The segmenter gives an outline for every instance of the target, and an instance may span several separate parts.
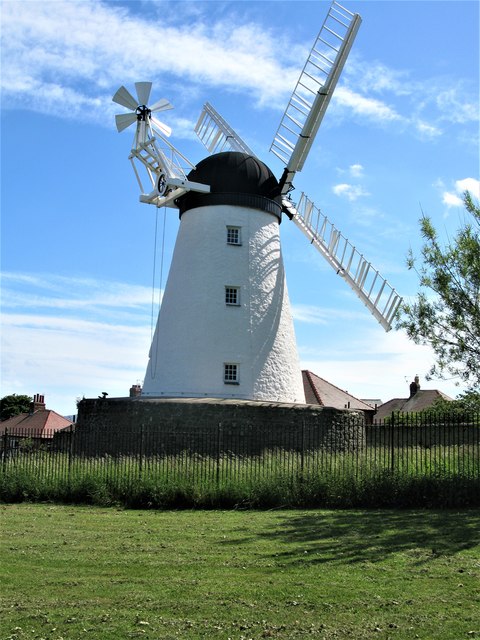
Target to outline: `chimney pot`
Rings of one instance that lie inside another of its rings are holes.
[[[130,397],[132,398],[141,396],[142,390],[142,389],[141,385],[137,384],[134,384],[130,389]]]
[[[419,377],[417,374],[414,379],[410,384],[409,386],[410,394],[410,398],[411,398],[420,390],[420,386]]]
[[[44,395],[39,394],[35,394],[33,398],[33,402],[31,404],[31,413],[32,413],[39,410],[45,410],[45,406]]]

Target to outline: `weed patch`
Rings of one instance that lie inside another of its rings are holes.
[[[300,465],[298,456],[282,451],[268,451],[257,457],[229,457],[214,459],[193,454],[141,461],[136,458],[118,457],[76,458],[70,462],[63,453],[37,453],[31,458],[28,454],[4,465],[0,474],[0,500],[6,503],[29,501],[45,501],[105,506],[118,505],[133,508],[231,508],[332,507],[339,508],[426,507],[431,508],[480,506],[480,476],[475,472],[476,458],[471,458],[471,473],[448,466],[446,458],[443,467],[435,465],[427,470],[398,464],[394,469],[378,464],[362,464],[354,454],[338,454],[320,461],[313,455],[302,457]]]

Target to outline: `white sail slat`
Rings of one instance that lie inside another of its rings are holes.
[[[386,331],[391,329],[393,320],[402,301],[401,297],[389,283],[341,233],[313,203],[303,192],[298,204],[294,205],[289,199],[284,198],[283,205],[289,216],[295,224],[304,234],[310,242],[323,256],[332,267],[348,284]]]

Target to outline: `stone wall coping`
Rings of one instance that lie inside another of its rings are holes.
[[[180,404],[203,405],[218,405],[237,406],[260,407],[274,407],[291,409],[295,409],[301,411],[312,410],[321,412],[327,409],[338,411],[338,408],[314,404],[285,403],[269,401],[260,401],[226,398],[209,398],[165,397],[127,397],[103,398],[96,399],[85,398],[87,402],[95,401],[102,402],[124,402],[144,404]],[[345,409],[340,410],[343,412],[357,413],[359,409]]]

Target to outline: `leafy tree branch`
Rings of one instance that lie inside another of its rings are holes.
[[[480,207],[467,190],[463,199],[467,215],[463,224],[454,238],[443,247],[439,241],[438,234],[430,218],[424,214],[420,220],[420,230],[424,243],[421,250],[421,265],[411,250],[407,257],[407,266],[418,274],[420,290],[414,301],[403,303],[397,319],[397,329],[404,329],[409,337],[417,344],[432,346],[436,361],[430,369],[429,377],[456,377],[468,384],[471,389],[480,389]]]

